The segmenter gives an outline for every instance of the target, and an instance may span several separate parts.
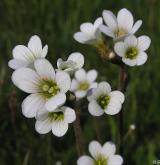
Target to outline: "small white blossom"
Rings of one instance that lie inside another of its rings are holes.
[[[85,155],[80,157],[77,162],[77,165],[122,165],[123,161],[123,159],[120,155],[116,155],[115,153],[116,151],[116,147],[113,143],[109,142],[106,142],[102,147],[100,143],[96,141],[92,141],[91,143],[90,141],[89,147],[89,151],[92,157]]]
[[[61,161],[57,161],[56,160],[55,165],[62,165],[62,162]]]
[[[72,74],[79,69],[83,67],[84,63],[84,57],[81,53],[77,52],[70,54],[67,60],[68,61],[63,61],[61,58],[57,60],[57,64],[58,70],[61,70],[69,73]]]
[[[124,94],[122,92],[118,91],[111,91],[111,89],[110,85],[106,82],[102,82],[98,84],[97,88],[96,88],[92,90],[92,94],[89,96],[88,97],[89,102],[88,109],[91,115],[96,116],[100,116],[104,114],[105,113],[110,115],[114,115],[118,113],[119,113],[120,109],[121,111],[122,104],[124,101]]]
[[[49,112],[45,110],[40,111],[37,113],[35,127],[36,131],[41,134],[45,134],[51,131],[52,129],[52,132],[55,136],[60,137],[65,135],[68,129],[69,122],[70,123],[72,123],[76,118],[76,116],[74,110],[68,107],[63,106],[55,110],[53,111],[55,112]]]
[[[95,81],[97,77],[97,71],[95,70],[91,70],[86,73],[87,72],[83,69],[81,69],[75,72],[75,79],[72,80],[71,85],[70,91],[74,92],[76,97],[76,98],[80,99],[78,98],[82,98],[86,96],[89,89],[94,88],[98,85],[97,84]]]
[[[136,128],[135,124],[131,124],[129,128],[130,128],[130,130],[134,131]]]
[[[105,22],[107,26],[103,25],[101,25],[100,30],[108,36],[114,38],[112,39],[118,40],[122,39],[127,36],[131,34],[134,34],[140,27],[143,21],[139,20],[134,24],[134,20],[131,12],[124,8],[118,12],[117,17],[110,11],[108,10],[104,10],[103,13],[104,22]]]
[[[137,38],[133,35],[129,35],[131,36],[126,37],[124,41],[118,42],[115,44],[114,49],[118,56],[122,57],[122,61],[127,65],[132,66],[138,65],[142,65],[146,62],[148,57],[146,53],[143,51],[145,51],[149,48],[151,41],[149,37],[147,36],[141,36]]]
[[[12,52],[13,56],[13,59],[9,61],[8,66],[9,64],[9,67],[15,70],[23,67],[33,67],[34,61],[40,58],[45,58],[47,54],[48,50],[48,46],[46,44],[43,49],[42,46],[42,44],[40,38],[36,35],[35,35],[31,37],[28,43],[28,47],[27,47],[23,45],[19,45],[15,46],[15,47]]]
[[[102,25],[103,22],[101,17],[100,17],[96,19],[94,23],[94,24],[87,22],[89,23],[85,23],[81,24],[80,28],[81,32],[78,32],[74,34],[74,39],[79,42],[85,44],[83,43],[88,44],[96,44],[102,40],[101,38],[101,36],[102,38],[101,33],[99,29],[100,25]]]
[[[50,63],[45,59],[37,59],[34,64],[35,70],[28,68],[22,68],[17,70],[13,72],[12,76],[12,80],[15,85],[20,89],[27,93],[31,94],[23,101],[22,106],[22,111],[23,115],[30,118],[35,116],[38,110],[42,109],[45,106],[48,111],[51,111],[55,109],[59,106],[64,104],[66,100],[66,95],[65,93],[69,90],[71,82],[70,78],[68,74],[62,71],[59,71],[55,73],[54,69]]]

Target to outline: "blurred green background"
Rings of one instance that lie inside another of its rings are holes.
[[[65,59],[71,52],[78,51],[84,54],[85,58],[85,69],[96,68],[99,72],[99,76],[98,81],[105,80],[112,84],[113,89],[117,88],[119,68],[113,64],[103,63],[94,48],[86,45],[82,45],[73,40],[73,33],[79,31],[80,24],[87,21],[92,22],[101,15],[103,9],[111,10],[116,13],[120,9],[125,7],[133,13],[135,20],[142,19],[144,24],[136,35],[146,34],[150,36],[152,40],[151,46],[148,52],[149,58],[146,64],[139,67],[127,68],[130,75],[131,79],[127,88],[126,99],[124,106],[124,129],[127,134],[130,124],[134,123],[137,129],[129,135],[124,143],[124,156],[125,164],[130,165],[152,165],[152,161],[160,159],[160,75],[159,71],[160,65],[160,58],[159,54],[160,50],[160,0],[97,0],[33,0],[29,1],[19,0],[1,0],[0,3],[0,165],[54,165],[57,160],[61,160],[64,165],[75,165],[78,157],[76,151],[73,127],[71,125],[66,135],[62,138],[57,138],[50,133],[46,135],[40,135],[34,131],[34,119],[26,119],[21,112],[21,103],[26,95],[15,87],[10,80],[12,71],[7,64],[12,57],[12,50],[15,45],[22,44],[27,44],[30,37],[35,34],[39,35],[42,40],[43,44],[48,44],[49,50],[47,58],[52,62],[55,67],[57,58],[62,57]],[[118,145],[118,115],[114,116],[106,116],[96,119],[88,114],[87,105],[81,107],[81,114],[83,130],[85,141],[86,153],[88,153],[88,144],[91,140],[98,139],[103,143],[106,141],[112,141]]]

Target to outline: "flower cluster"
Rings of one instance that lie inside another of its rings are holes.
[[[81,32],[78,32],[74,34],[74,39],[81,43],[87,44],[91,44],[99,48],[101,53],[105,51],[103,50],[106,46],[103,44],[105,43],[103,38],[102,33],[112,38],[113,38],[113,45],[115,53],[121,58],[123,63],[130,66],[142,65],[146,62],[148,57],[145,51],[149,48],[151,41],[149,37],[145,35],[136,38],[135,34],[142,24],[142,20],[138,20],[134,25],[134,21],[133,16],[131,12],[124,8],[118,12],[117,16],[115,16],[112,12],[108,10],[104,10],[102,14],[103,18],[105,24],[103,24],[102,18],[98,18],[94,23],[95,24],[89,23],[83,23],[80,27]],[[115,56],[112,56],[108,55],[108,58],[112,58]]]
[[[69,73],[73,73],[83,67],[84,63],[84,56],[80,53],[77,52],[70,55],[67,61],[64,61],[60,58],[57,63],[57,69],[54,69],[50,62],[45,58],[47,54],[48,46],[45,46],[42,50],[42,45],[41,41],[39,37],[35,35],[36,36],[32,36],[28,44],[28,47],[21,45],[16,46],[13,50],[13,59],[9,61],[9,66],[16,71],[14,71],[11,78],[13,83],[20,89],[25,92],[29,94],[22,103],[22,112],[25,117],[30,118],[36,118],[36,122],[35,127],[36,131],[42,134],[48,133],[51,129],[54,135],[59,137],[64,135],[68,129],[68,124],[73,122],[76,118],[75,111],[71,108],[64,105],[66,102],[66,93],[70,90],[71,82],[71,78]]]
[[[93,116],[100,116],[104,114],[111,115],[115,115],[119,113],[125,100],[124,94],[120,91],[116,90],[112,91],[109,83],[105,81],[98,83],[96,80],[99,73],[94,69],[86,71],[82,68],[84,65],[84,56],[78,52],[71,53],[66,61],[60,58],[57,61],[57,68],[54,68],[50,62],[45,58],[48,52],[48,47],[47,45],[43,47],[40,38],[36,35],[31,37],[28,43],[28,46],[20,45],[16,46],[13,50],[13,58],[8,64],[10,68],[14,69],[14,71],[11,78],[14,85],[23,91],[29,94],[22,103],[22,112],[25,117],[30,118],[36,118],[35,127],[36,131],[41,134],[45,134],[51,131],[55,136],[60,137],[65,135],[68,129],[69,123],[73,123],[76,119],[76,115],[75,110],[68,106],[68,101],[72,101],[69,96],[74,95],[74,101],[77,102],[86,97],[89,103],[88,108],[89,113]],[[138,20],[135,24],[131,12],[124,8],[120,10],[116,17],[111,11],[105,10],[103,11],[102,16],[95,20],[94,24],[90,23],[83,23],[80,27],[81,31],[74,34],[74,39],[81,43],[93,45],[100,50],[99,52],[104,54],[110,52],[103,36],[103,34],[113,38],[113,46],[114,52],[108,55],[108,59],[112,58],[115,60],[118,58],[125,64],[130,66],[141,65],[145,63],[148,57],[145,51],[149,48],[151,41],[148,36],[141,36],[137,38],[134,34],[140,28],[142,21]],[[116,147],[111,142],[107,142],[102,146],[96,141],[92,141],[89,146],[89,152],[93,158],[85,155],[80,157],[77,162],[78,165],[120,165],[124,162],[120,155],[115,155]]]

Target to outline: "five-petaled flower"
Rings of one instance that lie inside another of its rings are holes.
[[[111,91],[111,89],[110,85],[106,82],[102,82],[98,84],[97,88],[93,89],[91,95],[89,96],[88,97],[89,102],[88,109],[91,115],[96,116],[100,116],[104,114],[105,113],[110,115],[114,115],[118,113],[119,113],[120,109],[121,111],[122,104],[124,101],[124,94],[122,92],[118,91]]]
[[[12,76],[12,80],[15,85],[22,90],[27,93],[32,93],[23,101],[22,106],[22,111],[24,115],[25,116],[30,118],[31,117],[35,117],[38,110],[42,109],[45,105],[45,107],[48,111],[52,111],[58,107],[64,104],[66,100],[66,95],[65,93],[69,90],[71,82],[70,78],[68,74],[62,71],[59,71],[55,73],[54,69],[50,63],[45,59],[37,59],[34,64],[35,70],[28,68],[22,68],[15,71],[14,72]]]
[[[84,57],[81,53],[77,52],[70,54],[67,60],[68,61],[63,61],[60,57],[57,61],[57,64],[58,70],[61,70],[69,73],[72,74],[76,71],[83,67],[84,63]]]
[[[36,35],[35,35],[31,37],[28,43],[28,47],[27,47],[23,45],[18,45],[14,47],[12,54],[13,52],[13,59],[9,61],[8,66],[9,64],[9,67],[15,70],[23,67],[30,67],[32,68],[34,64],[34,61],[41,58],[45,58],[47,54],[48,50],[48,46],[46,44],[43,49],[42,46],[42,44],[40,38]]]
[[[68,107],[64,106],[58,108],[52,112],[48,112],[48,111],[44,109],[44,110],[38,112],[36,116],[36,120],[35,127],[36,131],[41,134],[45,134],[51,131],[52,129],[52,132],[55,136],[60,137],[65,135],[68,129],[69,122],[70,123],[72,123],[76,118],[76,116],[74,110]]]
[[[114,49],[118,56],[122,57],[122,61],[126,64],[130,66],[141,65],[142,65],[146,62],[148,57],[146,53],[143,51],[145,51],[149,48],[151,41],[149,37],[147,36],[141,36],[137,38],[133,35],[132,35],[125,38],[124,42],[117,42],[114,47]]]
[[[123,159],[120,155],[116,155],[115,152],[116,152],[116,148],[114,144],[110,142],[106,142],[102,147],[100,143],[96,141],[92,141],[91,143],[90,141],[89,147],[89,151],[92,157],[85,155],[80,157],[77,162],[77,165],[122,165],[123,161]]]
[[[116,17],[112,12],[108,10],[104,10],[103,12],[103,16],[104,22],[105,22],[107,26],[103,25],[100,26],[100,30],[108,36],[113,38],[114,40],[118,40],[122,39],[127,36],[131,34],[134,34],[140,27],[143,21],[139,20],[134,24],[134,20],[131,12],[124,8],[120,10],[117,15],[117,19]]]
[[[80,99],[78,98],[82,98],[86,96],[89,89],[94,88],[98,85],[97,84],[95,81],[97,77],[97,71],[95,70],[91,70],[86,73],[87,72],[83,69],[81,69],[75,72],[75,79],[72,80],[71,85],[70,91],[74,92],[76,97],[76,98]]]
[[[101,17],[100,17],[96,19],[94,23],[94,24],[87,22],[89,23],[85,23],[81,24],[80,28],[81,32],[76,32],[74,35],[74,39],[79,42],[85,44],[83,43],[87,44],[91,44],[95,45],[99,43],[100,41],[101,43],[102,38],[101,33],[99,28],[101,24],[102,25],[103,22]]]

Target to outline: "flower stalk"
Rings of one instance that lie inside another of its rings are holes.
[[[78,100],[75,104],[75,108],[76,118],[75,122],[73,123],[75,136],[76,141],[76,145],[78,156],[80,156],[84,154],[84,139],[83,137],[81,124],[80,119],[80,111],[79,104]]]

